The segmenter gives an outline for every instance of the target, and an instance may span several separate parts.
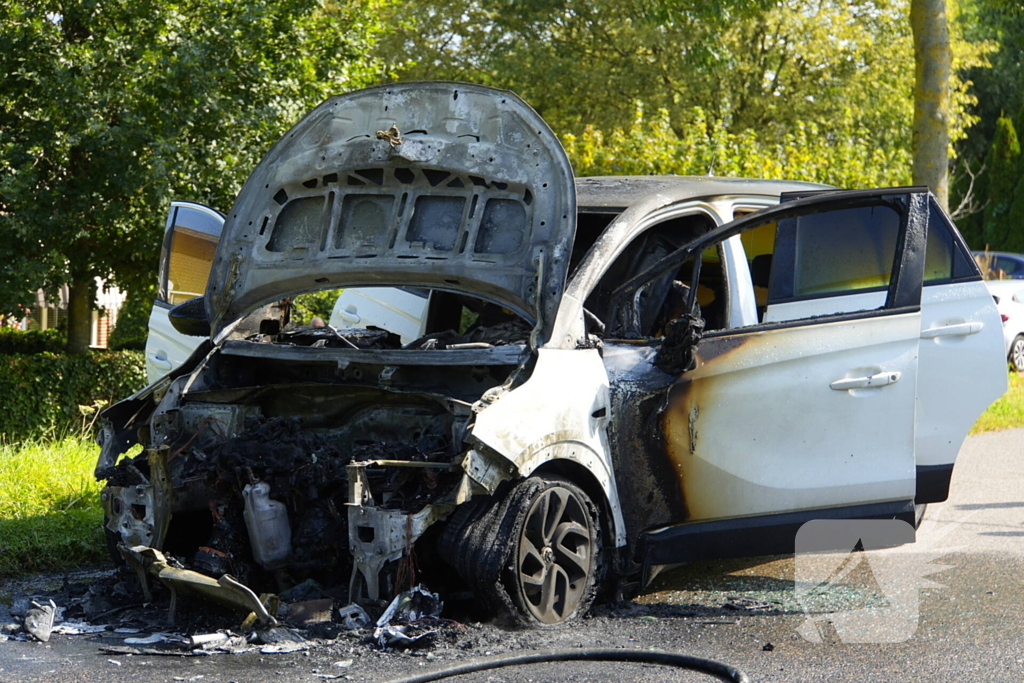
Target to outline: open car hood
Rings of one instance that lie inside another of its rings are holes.
[[[540,344],[547,340],[564,285],[575,226],[575,192],[570,164],[556,136],[534,110],[513,93],[462,83],[422,82],[381,86],[334,97],[314,109],[273,146],[243,187],[226,220],[207,289],[206,304],[214,338],[230,323],[265,303],[313,290],[363,285],[413,286],[470,293],[511,309],[536,324]]]

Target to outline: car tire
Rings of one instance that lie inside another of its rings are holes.
[[[530,478],[521,483],[513,493],[508,513],[515,516],[515,523],[506,527],[506,537],[497,539],[511,550],[503,582],[515,608],[513,616],[521,625],[548,627],[562,624],[586,613],[595,597],[603,567],[600,524],[596,507],[584,491],[567,479],[551,476]]]
[[[1024,372],[1024,335],[1017,335],[1011,343],[1008,359],[1009,365],[1017,372]]]
[[[504,495],[475,499],[456,511],[441,538],[440,552],[468,583],[481,603],[492,613],[522,627],[555,627],[585,614],[592,603],[603,578],[605,562],[598,509],[586,493],[574,483],[562,477],[546,475],[530,477],[518,483]]]

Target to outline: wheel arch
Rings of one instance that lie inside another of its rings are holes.
[[[600,515],[602,541],[608,549],[616,547],[616,540],[618,528],[615,515],[605,490],[596,476],[584,465],[578,461],[562,458],[547,461],[530,472],[530,476],[554,475],[567,479],[582,489],[597,507]]]

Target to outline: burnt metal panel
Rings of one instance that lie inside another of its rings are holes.
[[[925,266],[926,241],[929,211],[928,204],[928,195],[924,193],[914,193],[908,195],[902,235],[898,243],[892,276],[886,302],[886,308],[898,308],[908,306],[920,305]]]
[[[645,529],[686,519],[687,513],[680,473],[668,455],[660,426],[665,405],[667,390],[677,379],[657,369],[652,363],[656,350],[652,345],[637,346],[607,342],[605,348],[605,364],[609,375],[611,420],[608,429],[609,445],[628,539],[632,541]]]
[[[571,167],[558,139],[536,112],[512,93],[470,84],[433,82],[391,84],[334,97],[318,106],[276,143],[247,181],[227,217],[207,290],[207,305],[215,336],[236,319],[264,303],[306,291],[353,286],[410,286],[467,293],[500,304],[538,326],[540,344],[547,340],[564,285],[575,227],[575,192]]]

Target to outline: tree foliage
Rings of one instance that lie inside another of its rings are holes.
[[[343,290],[339,289],[325,290],[299,295],[293,301],[291,312],[291,320],[297,324],[302,325],[310,324],[314,317],[320,317],[324,322],[328,322],[336,302]]]
[[[147,286],[139,286],[129,291],[125,300],[118,313],[116,324],[109,337],[107,348],[114,351],[123,350],[132,350],[141,351],[145,350],[149,332],[149,318],[157,292],[155,284]]]
[[[987,200],[981,216],[981,236],[986,246],[1002,249],[1024,249],[1024,226],[1015,226],[1011,219],[1011,208],[1015,201],[1015,193],[1021,174],[1021,147],[1013,121],[1008,117],[1001,117],[997,120],[995,136],[985,160],[987,177],[983,189]]]
[[[238,187],[269,145],[306,110],[332,92],[366,84],[371,72],[366,54],[379,29],[373,4],[340,0],[257,0],[241,3],[224,0],[9,0],[0,7],[0,144],[0,309],[14,314],[35,288],[70,283],[73,314],[97,276],[131,289],[153,280],[165,203],[172,195],[228,207]]]
[[[967,65],[966,77],[972,82],[975,97],[970,103],[970,113],[978,123],[957,144],[960,159],[951,186],[952,204],[970,206],[958,220],[958,226],[972,246],[1024,252],[1024,162],[1011,163],[1017,133],[1024,125],[1024,5],[1014,0],[963,0],[958,24],[965,37],[973,44],[987,46],[987,60]]]
[[[676,134],[665,109],[650,117],[638,106],[634,120],[628,127],[614,129],[608,134],[588,126],[581,135],[564,135],[563,141],[578,175],[645,174],[716,175],[788,179],[820,182],[848,188],[908,185],[910,177],[909,151],[900,147],[886,148],[870,144],[873,131],[857,128],[849,121],[846,136],[826,136],[817,124],[797,122],[793,131],[776,140],[763,139],[752,128],[740,133],[732,133],[722,124],[710,120],[700,108],[690,111],[682,134]]]
[[[426,0],[410,0],[396,9],[395,24],[401,28],[379,43],[380,55],[403,78],[445,78],[474,80],[514,90],[525,97],[569,141],[578,172],[715,172],[816,179],[847,187],[910,182],[914,63],[909,0],[810,0],[707,3],[682,0],[542,0],[515,2],[500,0],[461,0],[443,9]],[[950,83],[952,139],[959,139],[974,120],[966,110],[972,103],[968,82],[954,76]],[[957,24],[951,34],[955,70],[982,63],[991,44],[965,41]],[[647,114],[637,117],[638,104]]]

